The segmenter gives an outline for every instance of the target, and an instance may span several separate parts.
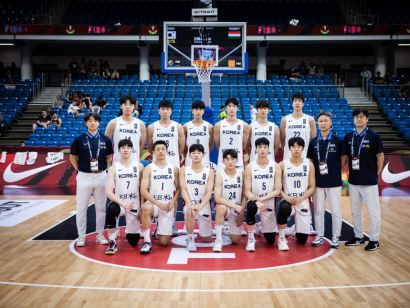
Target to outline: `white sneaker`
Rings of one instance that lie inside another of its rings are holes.
[[[323,244],[323,238],[320,236],[316,236],[315,240],[313,241],[312,241],[311,245],[315,247],[317,247]]]
[[[291,225],[293,226],[287,227],[285,229],[285,236],[293,236],[295,233],[295,224]]]
[[[254,252],[255,250],[255,241],[250,241],[248,240],[246,247],[246,251],[250,252]]]
[[[278,249],[281,251],[288,251],[289,249],[289,245],[288,247],[287,240],[285,239],[279,239],[278,245]]]
[[[109,242],[108,241],[102,233],[98,233],[100,234],[97,234],[96,238],[96,242],[102,245],[107,245]]]
[[[317,233],[314,229],[312,223],[310,226],[310,235],[313,236],[317,235]]]
[[[331,248],[336,249],[340,248],[339,247],[339,238],[337,237],[333,237],[332,240],[331,244]]]
[[[196,251],[197,249],[194,241],[187,239],[187,243],[186,248],[187,251]]]
[[[79,236],[77,240],[77,247],[84,247],[85,245],[85,236]]]
[[[215,252],[222,252],[222,243],[218,242],[220,241],[216,241],[215,240],[214,245],[212,250]]]

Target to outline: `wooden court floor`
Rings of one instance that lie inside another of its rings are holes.
[[[374,252],[367,252],[361,247],[347,247],[343,246],[328,257],[314,262],[291,267],[252,272],[212,273],[185,273],[146,271],[113,267],[88,261],[77,257],[69,252],[69,241],[31,241],[30,238],[69,216],[75,207],[73,196],[46,196],[51,199],[67,200],[66,204],[59,206],[14,227],[0,228],[1,247],[0,254],[0,307],[195,307],[410,307],[410,198],[400,197],[382,197],[382,210],[381,249]],[[343,214],[346,221],[351,222],[349,199],[343,196]],[[0,196],[0,199],[34,199],[34,196]]]

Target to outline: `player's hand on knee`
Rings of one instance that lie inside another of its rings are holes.
[[[259,210],[262,211],[266,211],[267,208],[265,204],[259,201],[256,201],[256,204]]]
[[[126,202],[122,202],[121,205],[124,209],[129,210],[133,207],[133,202],[129,201],[124,201]]]
[[[237,214],[241,214],[243,210],[243,208],[241,206],[237,205],[234,206],[234,210]]]

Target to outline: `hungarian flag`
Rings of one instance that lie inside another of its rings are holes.
[[[229,30],[228,33],[228,38],[233,39],[239,39],[241,38],[241,34],[240,30]]]

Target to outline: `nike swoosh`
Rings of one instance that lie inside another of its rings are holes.
[[[12,171],[11,167],[12,163],[9,164],[4,172],[3,177],[4,181],[10,183],[17,182],[21,180],[29,177],[33,175],[41,172],[54,167],[63,163],[67,161],[63,161],[50,165],[48,165],[29,170],[28,170],[21,172],[16,172]]]
[[[386,183],[390,183],[388,184],[399,182],[408,177],[410,177],[410,170],[399,173],[391,173],[388,168],[389,164],[389,161],[384,168],[382,172],[382,180]]]

